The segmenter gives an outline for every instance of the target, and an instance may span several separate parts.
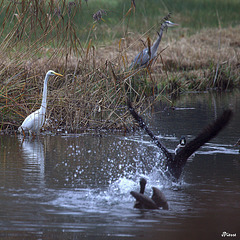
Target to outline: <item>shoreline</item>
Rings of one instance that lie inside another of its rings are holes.
[[[107,47],[96,49],[91,43],[84,57],[68,56],[68,59],[55,58],[50,62],[48,57],[27,59],[18,66],[12,65],[10,59],[4,59],[6,68],[0,75],[2,85],[0,102],[1,112],[1,121],[0,125],[1,131],[8,129],[14,129],[21,124],[24,118],[40,106],[44,76],[49,68],[63,74],[64,78],[54,78],[49,81],[47,118],[50,119],[49,128],[54,130],[60,127],[70,132],[74,132],[77,127],[87,129],[92,127],[108,129],[124,129],[128,123],[129,114],[124,107],[129,91],[134,92],[132,101],[140,106],[146,103],[146,99],[151,98],[151,104],[162,99],[168,99],[170,107],[173,99],[186,92],[193,91],[225,91],[239,88],[240,78],[240,26],[234,28],[216,29],[205,29],[191,36],[174,39],[172,35],[169,41],[167,33],[161,43],[159,51],[166,49],[159,56],[149,72],[143,69],[129,80],[125,77],[130,73],[125,70],[135,55],[142,47],[132,39],[126,39],[121,46],[116,42]],[[55,49],[47,48],[42,50],[46,56]],[[128,80],[129,90],[124,89]],[[136,43],[132,49],[128,47]]]

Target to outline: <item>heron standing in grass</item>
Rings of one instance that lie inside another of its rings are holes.
[[[28,116],[26,118],[18,129],[18,131],[24,135],[28,132],[30,136],[31,135],[39,134],[40,130],[43,125],[45,121],[45,117],[47,105],[47,85],[49,77],[55,75],[60,76],[64,76],[51,70],[49,70],[46,75],[45,77],[43,90],[43,94],[42,103],[40,109],[39,109],[32,113]]]
[[[142,67],[147,65],[157,57],[157,51],[162,38],[163,33],[166,28],[166,31],[168,27],[173,27],[171,26],[179,25],[172,22],[167,20],[168,21],[164,21],[161,26],[160,31],[158,34],[158,37],[151,47],[148,47],[142,50],[135,58],[130,67],[131,69],[133,68]]]

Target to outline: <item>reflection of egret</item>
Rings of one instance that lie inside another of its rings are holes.
[[[164,208],[162,209],[167,210],[169,209],[167,201],[165,196],[158,188],[154,187],[152,187],[153,193],[151,198],[147,197],[149,196],[144,195],[145,187],[146,183],[146,179],[142,178],[140,180],[140,192],[131,191],[130,193],[136,200],[136,202],[134,206],[135,208],[146,209],[153,209]]]
[[[158,37],[151,47],[148,47],[144,49],[136,56],[131,65],[130,68],[137,67],[141,67],[147,65],[150,61],[155,59],[157,55],[157,51],[162,38],[162,37],[164,30],[168,28],[179,24],[172,23],[171,21],[166,21],[161,24],[160,32],[158,33]]]
[[[40,183],[44,183],[45,169],[45,154],[44,147],[43,143],[39,137],[34,138],[34,139],[27,137],[25,139],[23,136],[19,135],[19,139],[21,142],[21,146],[23,154],[23,157],[27,164],[28,165],[24,168],[26,172],[27,173],[29,171],[30,175],[27,174],[26,177],[34,178],[37,177],[37,181],[40,181]],[[39,174],[36,174],[32,175],[33,171],[34,172]],[[23,139],[23,137],[24,138],[24,142]]]
[[[22,125],[18,128],[19,132],[24,134],[25,136],[25,132],[29,132],[30,135],[34,133],[34,134],[38,134],[45,121],[45,117],[47,104],[47,85],[49,77],[53,75],[62,76],[64,76],[51,70],[49,70],[46,75],[45,78],[44,83],[43,94],[42,103],[40,109],[39,109],[32,113],[23,121]]]

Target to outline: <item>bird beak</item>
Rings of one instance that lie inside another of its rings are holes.
[[[176,26],[180,25],[175,23],[174,23],[170,21],[166,21],[168,27]]]
[[[169,27],[175,26],[179,26],[180,25],[172,22],[169,24]]]
[[[63,77],[63,75],[58,73],[54,72],[55,75]]]

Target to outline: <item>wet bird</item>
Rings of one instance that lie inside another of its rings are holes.
[[[146,183],[146,179],[144,178],[140,178],[140,190],[139,194],[142,194],[143,196],[145,189]],[[134,208],[140,208],[140,209],[144,208],[143,204],[139,201],[137,199],[134,205]],[[133,192],[133,191],[129,193],[133,194],[131,193],[135,193],[137,192]]]
[[[182,135],[179,141],[179,144],[177,146],[175,150],[175,156],[184,146],[185,148],[186,142],[186,138],[183,136]]]
[[[157,188],[156,187],[152,187],[153,191],[152,197],[150,199],[148,196],[144,195],[145,187],[147,182],[145,178],[141,178],[140,181],[140,192],[131,191],[130,193],[136,200],[135,205],[134,203],[134,208],[145,209],[157,209],[161,208],[165,210],[168,210],[169,208],[165,195]]]
[[[40,109],[39,109],[32,113],[28,116],[26,118],[18,129],[18,131],[24,135],[24,137],[27,132],[31,135],[38,134],[45,121],[45,117],[47,105],[47,85],[49,77],[55,75],[60,76],[64,76],[51,70],[49,70],[46,75],[45,77],[43,91],[43,96],[41,105]]]
[[[180,177],[188,158],[203,145],[210,140],[216,136],[229,122],[233,114],[230,109],[224,111],[221,116],[217,118],[217,119],[202,130],[198,136],[188,143],[183,147],[179,149],[176,154],[171,154],[168,149],[164,146],[154,134],[149,130],[141,116],[136,113],[130,102],[128,102],[128,106],[129,110],[133,117],[138,123],[141,128],[146,131],[147,134],[151,137],[154,142],[162,151],[166,158],[166,169],[173,181],[177,181]]]
[[[144,66],[148,64],[152,61],[157,57],[157,52],[159,45],[161,41],[164,30],[170,27],[178,25],[170,21],[166,21],[161,24],[160,32],[158,33],[158,37],[151,47],[148,47],[142,50],[134,59],[130,67],[130,69]]]

